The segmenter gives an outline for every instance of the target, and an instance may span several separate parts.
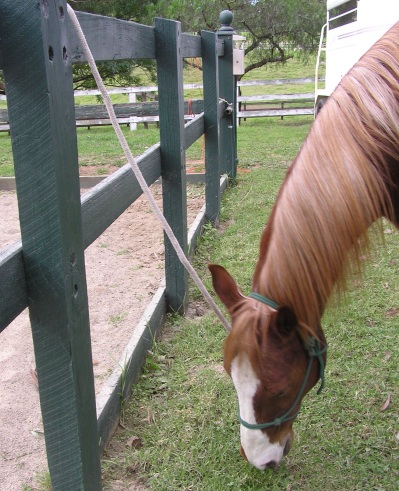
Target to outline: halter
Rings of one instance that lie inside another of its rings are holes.
[[[248,296],[249,297],[257,300],[271,307],[276,310],[278,310],[279,306],[277,303],[270,299],[261,295],[260,294],[255,292],[251,292]]]
[[[319,395],[324,387],[325,379],[324,377],[325,367],[324,361],[322,356],[327,350],[327,345],[321,348],[319,339],[315,337],[309,337],[305,343],[305,347],[308,353],[309,359],[303,383],[295,400],[291,407],[281,416],[270,422],[257,424],[252,424],[248,423],[241,418],[239,407],[238,410],[238,418],[240,423],[245,427],[249,429],[263,429],[275,426],[279,426],[283,423],[295,419],[300,410],[300,405],[297,411],[293,412],[301,399],[305,390],[310,374],[314,359],[317,358],[319,363],[320,371],[319,377],[321,381],[321,385],[317,391]],[[277,303],[257,293],[251,293],[249,296],[262,302],[276,309],[279,307]]]

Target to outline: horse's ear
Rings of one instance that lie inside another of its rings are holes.
[[[276,324],[275,322],[276,329],[280,335],[288,335],[294,330],[297,325],[297,319],[295,313],[288,307],[279,307],[277,314]]]
[[[243,296],[237,285],[235,281],[229,273],[221,266],[213,264],[209,264],[208,268],[212,275],[213,287],[216,293],[227,308],[230,314],[237,302],[241,300]]]

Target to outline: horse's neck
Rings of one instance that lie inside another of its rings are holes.
[[[283,185],[261,243],[260,258],[255,271],[253,286],[256,291],[292,308],[303,324],[318,322],[335,284],[344,288],[346,275],[351,271],[351,264],[359,268],[363,244],[367,244],[367,228],[380,217],[386,216],[399,225],[399,171],[397,165],[399,158],[399,22],[359,60],[342,80],[316,119],[304,144]]]
[[[287,305],[293,309],[303,324],[314,325],[319,322],[327,302],[336,284],[343,290],[350,263],[359,266],[362,250],[362,241],[367,245],[367,230],[370,224],[382,215],[381,200],[381,191],[378,187],[374,190],[375,171],[364,165],[360,158],[353,158],[353,164],[350,168],[346,156],[338,152],[320,164],[325,149],[321,149],[315,143],[312,132],[284,181],[261,241],[260,253],[253,280],[254,290],[272,298],[281,305]]]

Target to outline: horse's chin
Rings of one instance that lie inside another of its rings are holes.
[[[242,446],[241,445],[240,452],[241,456],[250,463],[260,470],[273,469],[277,469],[283,457],[287,455],[292,448],[293,436],[293,431],[291,430],[288,434],[282,452],[275,460],[269,460],[265,463],[259,461],[259,457],[250,461],[247,456]]]

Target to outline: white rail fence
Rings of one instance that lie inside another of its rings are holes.
[[[290,93],[278,94],[242,95],[243,88],[261,86],[282,86],[314,84],[314,78],[300,78],[298,79],[286,79],[239,81],[237,85],[238,94],[236,100],[237,105],[236,116],[239,122],[248,118],[261,117],[277,117],[305,115],[314,115],[314,92],[306,92]],[[137,99],[141,99],[141,104],[150,103],[156,104],[158,86],[149,86],[114,88],[108,90],[109,95],[127,94],[129,104],[140,104]],[[128,124],[131,130],[137,129],[137,123],[157,123],[160,115],[152,114],[134,114],[132,109],[132,114],[117,117],[120,124]],[[93,113],[92,117],[86,117],[82,119],[77,118],[76,125],[89,127],[94,126],[111,125],[109,119]],[[0,131],[9,131],[8,114],[6,109],[0,109]],[[79,90],[75,92],[75,98],[86,96],[100,96],[100,92],[96,90]],[[202,83],[184,84],[184,90],[202,90]],[[188,111],[186,116],[187,120],[192,119],[195,115]],[[1,95],[0,100],[6,100],[6,96]],[[87,106],[89,115],[91,106]]]

